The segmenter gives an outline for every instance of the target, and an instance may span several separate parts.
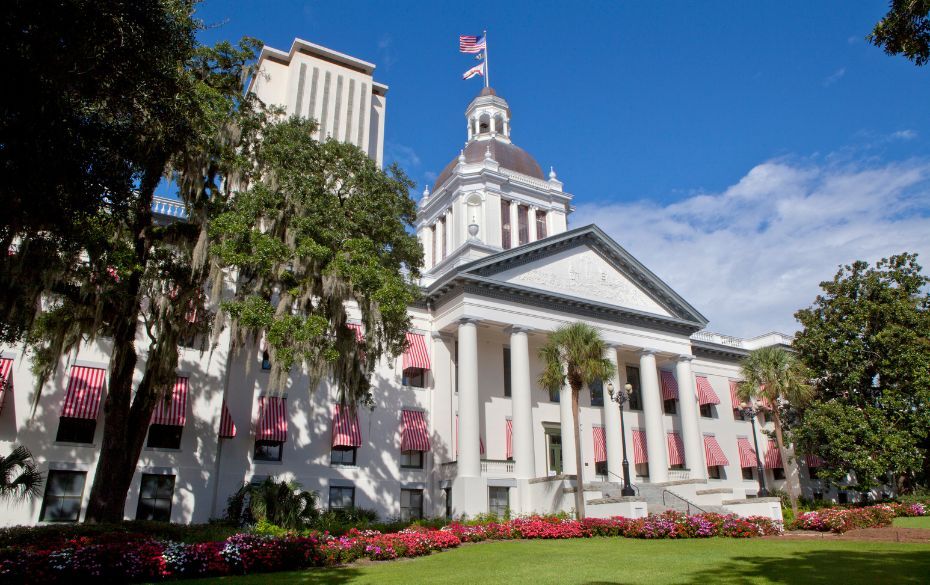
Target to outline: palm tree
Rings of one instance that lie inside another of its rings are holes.
[[[246,484],[230,497],[227,506],[227,518],[238,521],[259,521],[264,520],[278,527],[294,530],[304,529],[311,524],[320,516],[316,506],[318,498],[317,492],[302,491],[301,485],[293,481],[278,481],[270,477],[257,484]]]
[[[768,404],[773,415],[776,441],[786,473],[786,484],[794,516],[798,514],[798,499],[800,491],[796,459],[789,461],[786,450],[783,433],[783,422],[778,407],[780,399],[796,406],[803,405],[811,396],[813,391],[806,370],[794,353],[781,348],[770,346],[752,351],[741,363],[742,375],[744,379],[738,390],[741,400],[748,400],[754,398]]]
[[[27,448],[20,446],[15,448],[9,455],[0,458],[0,500],[15,499],[27,499],[39,496],[44,477],[42,473],[37,470],[31,453]]]
[[[584,519],[583,466],[581,455],[579,425],[579,395],[582,387],[600,380],[607,380],[615,374],[615,365],[604,357],[607,346],[596,329],[585,323],[577,322],[560,327],[549,335],[548,342],[539,351],[539,356],[543,363],[543,371],[539,378],[540,385],[551,393],[559,391],[567,382],[571,389],[572,411],[576,469],[576,515],[579,520]]]

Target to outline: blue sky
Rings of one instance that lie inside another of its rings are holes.
[[[212,27],[200,36],[205,43],[248,35],[285,50],[297,36],[377,64],[376,79],[389,85],[385,158],[397,160],[422,188],[458,151],[465,139],[464,108],[481,87],[480,80],[461,81],[461,73],[475,62],[457,52],[457,35],[488,29],[491,83],[513,108],[513,140],[536,157],[546,170],[552,164],[578,206],[570,224],[598,223],[711,319],[710,329],[749,337],[773,329],[794,331],[793,311],[813,301],[819,281],[831,277],[837,265],[859,258],[872,260],[903,250],[919,251],[930,265],[930,72],[886,54],[863,39],[887,9],[887,2],[588,2],[277,2],[205,0],[198,13]]]

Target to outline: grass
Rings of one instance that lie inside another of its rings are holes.
[[[501,583],[610,585],[629,584],[775,584],[798,583],[825,585],[925,583],[930,572],[930,546],[921,544],[812,540],[746,540],[724,539],[657,541],[608,538],[550,541],[514,541],[483,543],[416,559],[353,565],[343,568],[187,581],[191,585],[243,585],[271,583],[284,585],[381,584],[429,583],[433,585],[497,582]]]
[[[925,516],[923,517],[900,517],[894,519],[893,524],[895,527],[906,528],[921,528],[930,530],[930,516]]]

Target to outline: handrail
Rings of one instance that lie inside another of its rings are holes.
[[[632,483],[631,482],[630,486],[634,491],[637,496],[639,495],[639,490],[638,486]],[[621,476],[608,470],[608,474],[618,478],[619,479],[620,479],[622,483],[625,479]]]
[[[691,509],[692,507],[702,513],[706,513],[707,511],[686,499],[672,492],[667,489],[663,489],[662,496],[663,506],[668,507],[666,501],[666,494],[670,495],[685,503],[687,507],[687,514],[691,516]]]

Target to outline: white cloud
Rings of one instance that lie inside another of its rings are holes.
[[[420,166],[421,160],[413,148],[398,143],[386,142],[386,160],[396,162],[411,175],[413,169]]]
[[[918,134],[915,130],[908,129],[893,132],[890,137],[893,139],[902,140],[911,140],[917,138]]]
[[[735,184],[720,193],[699,193],[665,206],[649,201],[608,204],[579,204],[571,219],[573,227],[596,223],[710,319],[710,330],[749,337],[773,330],[792,332],[798,328],[792,313],[811,304],[819,291],[819,282],[831,279],[839,266],[861,258],[870,262],[903,251],[918,252],[925,265],[930,265],[930,161],[921,160],[875,166],[862,163],[834,164],[780,159],[759,164]]]
[[[825,78],[822,83],[824,87],[828,87],[832,85],[844,77],[847,69],[843,67],[838,69],[830,75]]]

